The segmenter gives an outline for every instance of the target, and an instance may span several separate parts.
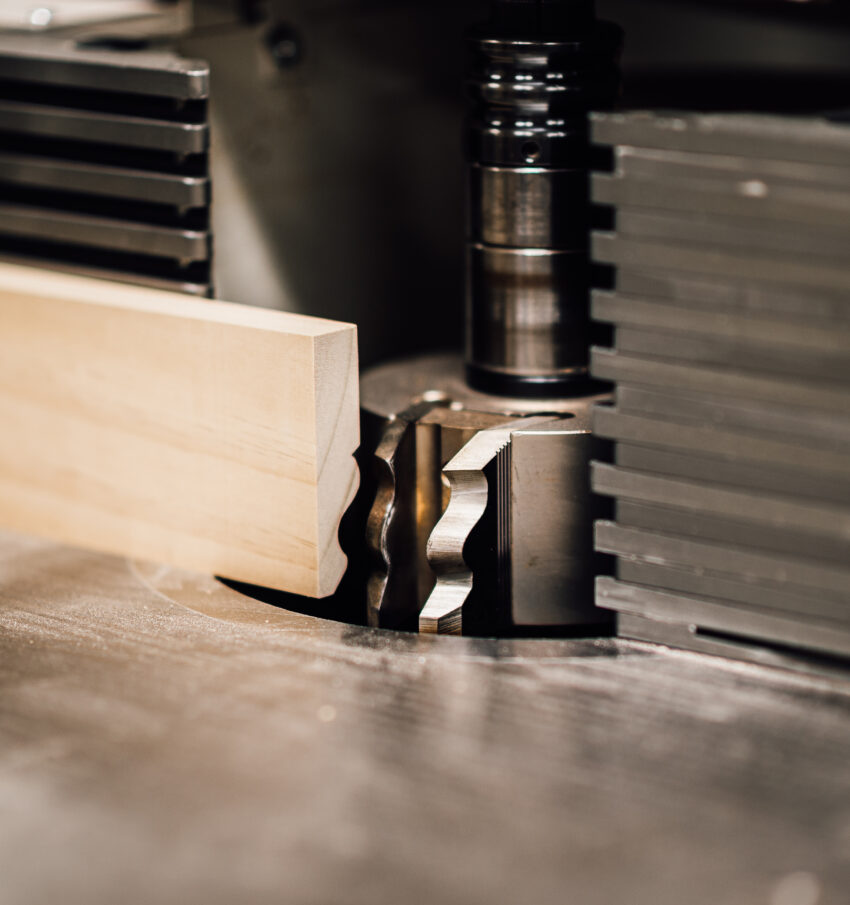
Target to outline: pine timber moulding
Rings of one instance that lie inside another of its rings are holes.
[[[338,542],[339,521],[357,489],[358,474],[353,456],[360,440],[356,327],[343,323],[18,266],[0,265],[0,526],[96,550],[168,564],[318,598],[333,593],[347,564]]]

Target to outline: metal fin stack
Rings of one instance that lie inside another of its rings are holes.
[[[593,489],[616,499],[616,520],[596,523],[596,550],[616,555],[616,576],[597,580],[597,605],[618,611],[621,635],[743,655],[757,643],[829,655],[850,655],[850,273],[846,230],[850,222],[850,128],[829,120],[762,116],[630,113],[593,116],[595,143],[613,147],[614,171],[593,176],[593,201],[616,208],[616,230],[594,235],[595,261],[615,266],[615,289],[594,293],[593,317],[615,326],[614,348],[594,350],[593,373],[616,384],[615,405],[596,409],[593,431],[614,442],[614,462],[593,464]]]
[[[0,258],[206,295],[211,293],[210,182],[208,168],[209,130],[207,120],[208,66],[164,51],[113,49],[94,39],[89,45],[66,38],[0,35]]]

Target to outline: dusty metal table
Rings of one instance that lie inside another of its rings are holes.
[[[626,903],[630,905],[820,905],[850,900],[850,681],[819,679],[646,645],[612,641],[491,641],[406,635],[356,628],[290,613],[244,597],[210,578],[137,564],[11,535],[0,535],[0,901],[7,905],[49,902],[80,903],[396,903]]]

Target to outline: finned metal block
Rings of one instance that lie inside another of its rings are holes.
[[[784,117],[762,114],[703,114],[681,113],[662,114],[642,112],[591,114],[591,130],[593,139],[597,144],[630,146],[672,151],[716,154],[748,158],[752,157],[833,166],[846,166],[850,156],[850,129],[817,117]]]
[[[169,258],[183,262],[202,261],[209,257],[209,234],[205,231],[183,230],[142,223],[68,213],[59,210],[43,209],[0,203],[0,234],[74,245],[81,245],[121,252]]]
[[[616,382],[616,405],[597,409],[595,432],[613,442],[613,462],[593,464],[593,487],[615,500],[615,520],[597,524],[596,549],[616,556],[615,579],[604,577],[597,583],[597,604],[620,612],[620,633],[716,652],[752,651],[756,642],[845,657],[850,654],[850,407],[850,280],[845,233],[850,222],[850,128],[827,120],[746,115],[655,114],[650,112],[593,116],[594,140],[613,144],[614,171],[592,177],[593,201],[614,206],[614,232],[596,234],[592,241],[595,259],[615,266],[614,288],[594,294],[593,315],[615,327],[614,348],[593,350],[591,373]]]
[[[200,177],[125,168],[103,164],[62,160],[15,154],[0,153],[0,170],[2,182],[17,186],[82,194],[173,206],[180,209],[203,208],[210,203],[210,179],[205,176]]]
[[[817,562],[799,555],[791,556],[742,548],[731,543],[709,542],[632,527],[608,520],[599,520],[595,528],[595,541],[597,549],[630,561],[640,561],[681,566],[739,575],[744,581],[770,582],[778,586],[792,585],[809,588],[814,595],[821,590],[828,595],[846,599],[850,593],[850,569],[845,565]],[[846,613],[850,617],[850,601]]]
[[[797,255],[770,254],[766,252],[750,253],[736,253],[736,249],[719,246],[685,245],[678,246],[661,240],[622,238],[612,233],[598,232],[592,236],[592,256],[599,262],[642,271],[668,271],[712,277],[722,273],[724,278],[758,281],[775,285],[779,292],[785,292],[792,287],[797,291],[808,290],[834,292],[850,291],[850,271],[838,260],[813,260]]]
[[[184,155],[205,153],[208,149],[209,139],[208,126],[204,123],[189,123],[34,104],[0,99],[0,130],[37,137],[161,151]]]
[[[824,326],[839,325],[843,330],[850,321],[850,308],[845,290],[826,287],[799,287],[789,284],[761,281],[747,277],[733,277],[720,270],[709,274],[695,274],[681,273],[671,269],[648,269],[641,264],[634,267],[618,265],[616,275],[618,296],[643,297],[674,302],[679,310],[713,311],[788,318],[804,326],[810,324]]]
[[[3,82],[0,120],[0,258],[203,295],[211,295],[211,261],[208,96],[208,66],[200,61],[186,60],[167,50],[117,49],[55,35],[0,35],[0,78]]]
[[[177,100],[200,100],[209,97],[209,68],[204,61],[188,60],[168,51],[137,50],[129,53],[98,47],[86,47],[65,39],[35,35],[7,34],[0,36],[0,78],[43,85],[61,85],[69,88],[101,90],[167,97]]]
[[[613,324],[619,328],[635,329],[644,332],[656,330],[676,335],[676,342],[684,338],[702,338],[752,344],[754,348],[773,349],[793,361],[796,355],[813,353],[850,356],[850,325],[832,322],[828,324],[760,311],[741,312],[713,306],[692,307],[672,300],[633,295],[620,290],[616,292],[598,290],[593,293],[592,314],[595,319]],[[669,345],[666,358],[671,355]]]
[[[683,364],[675,360],[666,360],[620,353],[610,349],[594,348],[592,352],[592,365],[595,376],[602,379],[616,381],[618,385],[633,385],[662,390],[672,386],[674,393],[688,392],[704,393],[717,397],[728,397],[733,400],[762,401],[806,410],[850,414],[850,396],[843,387],[810,380],[806,381],[784,375],[767,376],[742,369]]]
[[[727,600],[703,597],[629,583],[603,577],[597,580],[597,604],[634,616],[640,616],[673,625],[693,625],[755,641],[770,638],[774,643],[803,648],[825,654],[850,655],[850,630],[846,625],[826,620],[813,621],[804,614],[779,615],[769,611],[747,608]]]

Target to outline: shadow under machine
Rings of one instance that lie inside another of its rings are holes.
[[[850,321],[846,229],[850,213],[850,140],[846,109],[850,75],[844,51],[850,19],[840,3],[525,2],[398,4],[264,2],[114,3],[80,14],[72,4],[10,12],[0,39],[0,255],[2,259],[356,322],[361,341],[362,487],[340,530],[350,567],[336,595],[317,604],[241,586],[241,591],[289,608],[372,627],[485,636],[612,635],[825,671],[850,653],[848,539],[850,532]]]

